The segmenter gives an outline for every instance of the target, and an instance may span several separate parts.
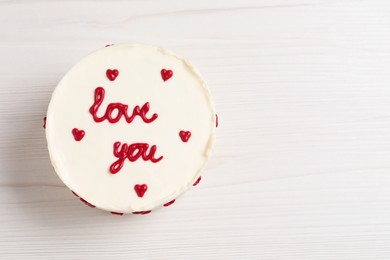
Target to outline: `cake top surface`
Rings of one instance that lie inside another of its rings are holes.
[[[187,61],[164,49],[145,45],[120,44],[107,47],[90,54],[75,65],[63,78],[54,91],[48,110],[46,126],[46,133],[51,161],[58,175],[69,188],[91,204],[104,210],[127,213],[151,210],[176,198],[196,181],[209,156],[214,141],[216,120],[213,104],[207,86],[197,71]]]

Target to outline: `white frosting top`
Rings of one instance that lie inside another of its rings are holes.
[[[209,90],[200,75],[187,61],[164,49],[141,45],[120,44],[107,47],[90,54],[74,66],[64,77],[54,91],[47,113],[46,132],[50,157],[55,170],[65,184],[86,201],[99,208],[109,211],[127,213],[151,210],[176,198],[196,182],[209,156],[215,137],[216,117]],[[140,110],[131,121],[130,118],[137,105]],[[119,154],[114,154],[114,145],[119,142],[117,149]],[[118,171],[113,174],[111,166],[118,161],[114,169]],[[128,106],[127,110],[128,122],[125,116],[126,110],[124,105]],[[102,98],[102,88],[105,94]],[[149,111],[146,107],[149,102]],[[157,113],[157,118],[152,117]]]

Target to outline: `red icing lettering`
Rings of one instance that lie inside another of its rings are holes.
[[[123,115],[127,123],[131,123],[137,115],[146,123],[151,123],[159,116],[155,113],[148,119],[147,114],[150,108],[148,101],[140,108],[138,105],[134,107],[131,117],[128,113],[128,105],[120,103],[111,103],[107,106],[106,111],[103,116],[99,117],[97,114],[100,107],[103,102],[105,94],[104,88],[100,87],[95,89],[94,104],[90,107],[89,112],[92,114],[94,121],[98,123],[107,120],[111,123],[116,123],[120,120]],[[117,111],[116,117],[112,115],[115,110]]]
[[[111,214],[118,215],[122,216],[124,213],[116,212],[110,212]]]
[[[216,127],[218,127],[218,115],[216,113]]]
[[[44,117],[43,121],[44,120],[43,128],[46,128],[46,123],[47,117]]]
[[[156,158],[154,157],[157,148],[156,145],[152,145],[149,150],[149,145],[146,143],[135,143],[130,145],[123,143],[121,147],[121,142],[115,142],[113,148],[114,156],[119,159],[113,163],[110,167],[110,173],[114,174],[120,171],[123,166],[125,160],[128,159],[131,163],[141,158],[145,161],[150,161],[156,163],[163,159],[163,156]]]

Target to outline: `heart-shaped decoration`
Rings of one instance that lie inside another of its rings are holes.
[[[116,69],[110,70],[112,69],[107,69],[106,74],[107,78],[111,81],[114,81],[119,74],[119,71]]]
[[[175,202],[175,199],[173,199],[173,200],[168,202],[162,205],[165,207],[167,207],[171,205]]]
[[[132,212],[132,214],[144,215],[148,214],[152,212],[151,210],[147,211],[144,211]]]
[[[179,135],[181,139],[183,142],[187,142],[191,136],[191,132],[189,131],[183,131],[183,130],[179,132]]]
[[[199,176],[199,178],[194,182],[193,186],[194,186],[198,185],[201,180],[201,176]]]
[[[162,69],[161,71],[161,75],[163,80],[166,81],[172,77],[173,75],[173,71],[171,70]]]
[[[82,198],[80,196],[80,200],[88,206],[92,208],[95,208],[96,206],[88,202]]]
[[[78,141],[82,140],[85,134],[85,131],[84,130],[80,130],[76,128],[75,127],[72,131],[72,133],[74,137],[75,140]]]
[[[146,184],[138,184],[134,186],[134,190],[135,190],[138,196],[138,197],[142,198],[147,190],[148,188]]]

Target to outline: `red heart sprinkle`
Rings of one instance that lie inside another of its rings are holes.
[[[193,185],[194,186],[198,185],[201,180],[201,175],[195,182]]]
[[[172,77],[173,75],[173,71],[171,70],[162,69],[161,71],[161,75],[163,80],[166,81]]]
[[[148,214],[152,212],[151,210],[147,211],[144,211],[132,212],[132,214],[136,214],[143,215]]]
[[[76,128],[75,127],[72,131],[72,133],[74,137],[75,140],[78,141],[82,140],[85,134],[85,131],[81,130],[79,130]]]
[[[183,142],[187,142],[191,136],[191,132],[189,131],[183,131],[183,130],[179,132],[179,135],[181,139]]]
[[[138,196],[138,197],[142,198],[147,190],[148,188],[146,184],[138,184],[134,186],[134,190],[135,190]]]
[[[112,69],[107,69],[106,74],[107,78],[111,81],[114,81],[119,74],[119,71],[116,69],[110,70]]]
[[[96,206],[88,202],[82,198],[80,196],[80,200],[88,206],[92,208],[95,208]]]
[[[171,205],[175,202],[175,199],[169,202],[164,204],[164,205],[162,206],[167,207]]]
[[[77,197],[79,197],[78,194],[73,191],[70,191]]]

